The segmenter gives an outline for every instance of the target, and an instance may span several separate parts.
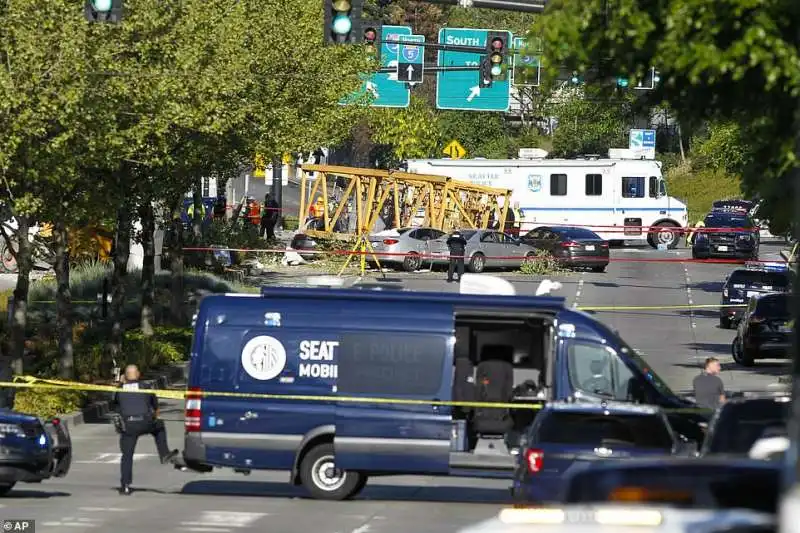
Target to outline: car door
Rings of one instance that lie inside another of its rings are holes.
[[[449,258],[449,251],[446,242],[448,234],[442,231],[434,229],[429,229],[430,239],[427,243],[429,252],[431,256],[429,260],[438,263],[447,262]]]
[[[480,236],[480,242],[479,251],[485,255],[486,259],[485,265],[489,267],[498,267],[503,266],[503,261],[501,258],[501,248],[498,241],[496,232],[487,232]]]
[[[339,359],[338,394],[341,399],[337,402],[334,444],[337,466],[344,469],[391,473],[448,474],[451,433],[451,410],[450,406],[430,405],[436,401],[449,401],[451,397],[453,353],[452,333],[454,326],[452,307],[445,304],[427,304],[422,316],[404,321],[408,325],[390,330],[354,331],[343,334]]]
[[[527,246],[523,247],[520,242],[508,233],[498,233],[503,249],[503,255],[509,258],[507,261],[509,267],[519,268],[523,261],[527,251],[529,251]]]

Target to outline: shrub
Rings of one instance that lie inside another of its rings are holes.
[[[714,200],[741,198],[741,183],[738,177],[727,173],[723,170],[706,169],[694,172],[690,164],[684,164],[676,167],[667,172],[666,177],[669,195],[679,199],[687,204],[689,216],[689,224],[693,224],[698,221],[703,219],[710,209]]]
[[[294,216],[283,216],[283,228],[288,231],[296,231],[299,227],[299,221],[298,217]]]
[[[564,272],[564,270],[555,258],[545,250],[538,250],[533,258],[526,258],[519,269],[523,274],[530,275],[550,275]]]
[[[14,409],[20,412],[37,416],[43,418],[51,418],[55,416],[80,410],[86,403],[88,394],[84,392],[66,390],[62,391],[58,390],[46,391],[39,389],[19,389],[15,394]]]

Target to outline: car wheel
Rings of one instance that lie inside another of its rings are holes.
[[[478,252],[473,255],[470,259],[469,264],[469,268],[470,272],[475,273],[480,273],[484,271],[485,265],[485,257],[482,253]]]
[[[417,271],[420,267],[422,262],[421,257],[416,253],[412,252],[404,258],[402,266],[404,271],[409,272],[413,272]]]
[[[732,323],[730,317],[722,316],[720,316],[720,328],[725,329],[731,329],[732,325]]]
[[[338,501],[344,500],[354,496],[365,484],[365,476],[357,472],[349,472],[336,468],[335,463],[334,446],[328,442],[315,447],[308,452],[301,463],[299,474],[302,484],[315,499]]]
[[[680,240],[681,233],[677,230],[680,229],[672,223],[668,222],[662,222],[655,226],[656,230],[652,232],[648,235],[648,243],[654,248],[658,248],[658,245],[665,244],[669,250],[676,248]]]
[[[606,270],[606,266],[596,266],[591,268],[591,271],[597,273],[604,273]]]
[[[4,483],[0,483],[0,496],[3,496],[7,494],[12,490],[16,483],[17,482],[8,482]]]
[[[14,274],[18,272],[18,267],[16,259],[7,245],[5,239],[0,239],[0,266],[4,272]]]
[[[732,344],[732,354],[734,361],[738,364],[742,366],[749,367],[753,366],[754,362],[752,358],[747,356],[740,336],[738,334]]]

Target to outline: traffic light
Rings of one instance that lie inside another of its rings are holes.
[[[489,61],[491,78],[493,80],[500,80],[505,78],[507,68],[506,59],[508,52],[508,42],[507,44],[508,34],[505,32],[488,32],[486,41],[487,55]]]
[[[357,20],[358,30],[362,37],[362,41],[366,48],[367,53],[375,59],[380,65],[380,57],[381,45],[380,41],[382,33],[382,25],[380,21],[362,20]]]
[[[622,88],[627,88],[629,85],[629,79],[626,77],[621,76],[616,78],[616,83],[617,87]]]
[[[123,13],[123,0],[85,0],[84,14],[86,19],[90,22],[99,22],[118,23],[121,21]]]
[[[363,9],[363,4],[364,0],[325,0],[325,15],[324,26],[325,44],[356,44],[362,42],[362,35],[358,35],[359,23]]]
[[[577,71],[573,71],[571,75],[570,82],[573,85],[581,85],[583,82],[583,78]]]

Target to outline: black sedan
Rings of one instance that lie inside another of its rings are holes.
[[[546,251],[562,264],[566,266],[588,268],[595,272],[604,272],[609,262],[609,244],[595,233],[585,228],[566,226],[544,226],[534,229],[521,237],[520,241],[537,249]]]
[[[759,297],[755,296],[751,297],[744,315],[738,326],[737,333],[732,345],[732,354],[735,361],[739,364],[745,366],[753,366],[755,359],[780,358],[785,359],[791,357],[791,350],[792,342],[791,335],[792,329],[791,322],[791,296],[787,293],[773,293]]]

